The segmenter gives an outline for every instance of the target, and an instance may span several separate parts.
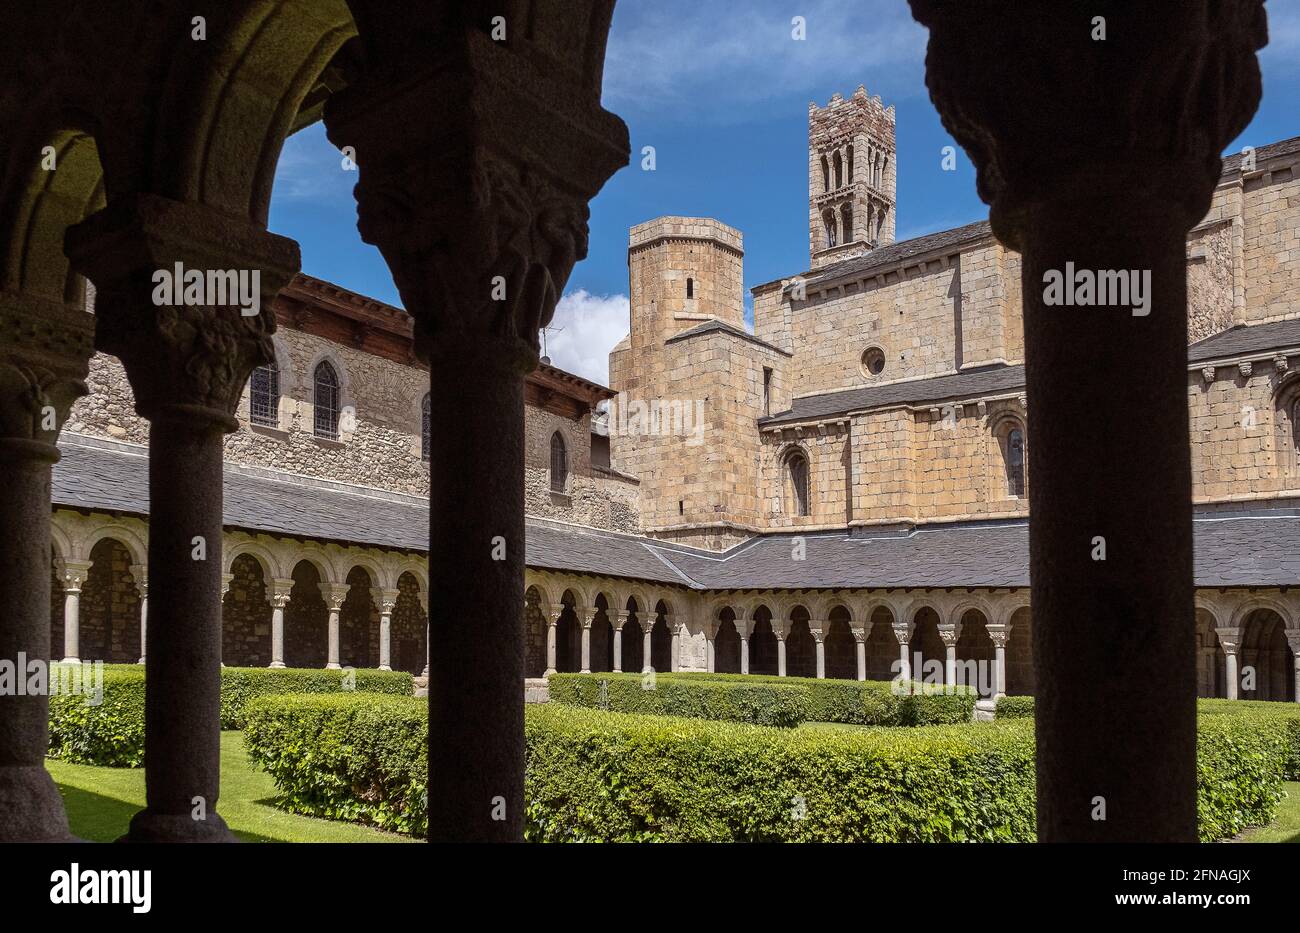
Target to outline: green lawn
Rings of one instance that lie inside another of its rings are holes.
[[[1275,819],[1271,824],[1245,832],[1235,841],[1270,843],[1300,843],[1300,782],[1286,782],[1283,786],[1288,796],[1279,803]]]
[[[226,731],[221,735],[221,784],[218,811],[240,840],[254,842],[412,842],[409,838],[353,824],[312,818],[286,813],[270,803],[276,792],[271,777],[251,765],[245,751],[242,732]],[[131,818],[145,803],[144,770],[76,765],[50,759],[45,764],[62,792],[72,833],[89,841],[112,841],[126,832]]]

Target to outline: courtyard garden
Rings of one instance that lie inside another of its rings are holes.
[[[1033,698],[1003,698],[993,722],[972,722],[975,696],[920,687],[900,694],[890,683],[706,674],[658,674],[649,683],[639,674],[553,675],[550,703],[527,708],[526,839],[541,841],[1033,841],[1035,813]],[[427,701],[412,696],[410,675],[367,672],[226,670],[223,674],[222,792],[219,809],[236,834],[249,841],[397,841],[423,837],[426,827]],[[1201,840],[1300,841],[1300,709],[1291,704],[1203,700],[1198,707],[1198,798]],[[143,802],[143,672],[132,666],[106,672],[103,702],[92,707],[71,696],[52,703],[49,770],[63,791],[73,832],[94,841],[117,838]]]

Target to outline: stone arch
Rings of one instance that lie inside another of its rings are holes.
[[[989,479],[993,499],[1028,498],[1027,438],[1024,420],[1017,412],[1004,410],[989,418],[988,434],[992,448],[992,455],[988,461],[993,465]]]
[[[259,565],[265,580],[270,580],[282,576],[282,569],[279,562],[269,548],[255,541],[241,541],[233,544],[225,550],[225,568],[227,573],[233,573],[234,562],[241,557],[246,556],[256,561]]]
[[[866,649],[866,679],[884,681],[892,680],[897,675],[900,656],[899,642],[894,631],[894,623],[899,617],[895,608],[885,601],[875,601],[868,604],[865,615],[867,628]]]
[[[1267,609],[1277,615],[1282,621],[1285,629],[1295,627],[1295,622],[1290,607],[1279,599],[1265,595],[1255,595],[1245,600],[1235,607],[1230,616],[1231,620],[1230,627],[1243,628],[1249,615],[1260,609]]]
[[[75,555],[71,536],[61,525],[57,517],[51,524],[51,543],[53,548],[55,561],[61,562]]]
[[[337,569],[333,560],[325,551],[313,545],[308,545],[295,550],[282,565],[290,569],[290,577],[299,564],[305,562],[311,565],[319,576],[319,582],[324,585],[342,582],[342,576]]]
[[[427,663],[428,653],[428,617],[420,601],[420,583],[411,571],[403,571],[397,578],[396,585],[397,595],[390,620],[390,665],[393,670],[405,671],[417,676],[422,673]]]
[[[1241,698],[1248,699],[1295,702],[1295,657],[1286,637],[1286,618],[1271,607],[1258,607],[1247,612],[1242,618],[1239,654],[1239,675],[1242,679]],[[1254,670],[1254,683],[1250,681],[1249,668]]]
[[[813,514],[813,478],[812,460],[808,451],[803,445],[796,443],[789,443],[781,450],[778,461],[780,469],[779,476],[779,488],[783,510],[788,517],[807,517]]]
[[[857,642],[852,630],[851,615],[846,606],[836,603],[827,614],[827,628],[824,638],[824,661],[826,678],[853,680],[857,677],[856,647]]]
[[[958,636],[956,645],[957,663],[957,683],[977,688],[981,696],[990,697],[996,693],[997,687],[995,673],[995,645],[986,628],[993,616],[988,609],[966,603],[956,609],[952,616],[958,620]]]
[[[129,553],[132,564],[147,566],[148,560],[147,547],[143,538],[124,524],[116,522],[93,525],[78,541],[78,553],[88,560],[95,546],[104,539],[111,538],[117,540]]]
[[[654,605],[655,619],[651,634],[651,655],[650,666],[657,672],[668,672],[672,670],[672,632],[667,620],[669,615],[668,604],[662,599],[658,599]]]
[[[322,569],[318,562],[304,556],[295,561],[289,576],[293,581],[289,600],[284,611],[284,660],[287,667],[306,668],[324,668],[328,655],[328,609],[323,588],[330,582],[322,575]]]
[[[936,680],[936,672],[944,670],[946,662],[946,647],[939,634],[939,626],[943,618],[937,608],[927,602],[915,604],[911,615],[913,622],[911,640],[909,644],[909,666],[913,680]]]
[[[1212,610],[1202,605],[1197,605],[1195,610],[1196,628],[1197,674],[1197,696],[1202,697],[1226,697],[1226,656],[1216,630],[1218,625],[1216,616]]]
[[[273,572],[255,551],[247,550],[235,555],[228,565],[231,580],[222,601],[222,663],[232,667],[263,667],[269,665],[271,657],[271,624],[272,608],[268,599],[268,586],[273,578]]]
[[[786,640],[786,670],[788,676],[816,678],[816,643],[811,633],[810,624],[811,616],[807,608],[801,604],[796,604],[789,610]]]
[[[1011,695],[1033,695],[1036,687],[1036,675],[1033,660],[1032,635],[1032,617],[1028,605],[1020,605],[1007,614],[1006,677],[1006,694]]]
[[[613,644],[614,640],[613,635],[616,618],[614,613],[618,605],[600,589],[594,591],[591,606],[594,610],[589,637],[589,658],[591,671],[612,671],[614,667]]]
[[[1276,453],[1276,463],[1279,475],[1294,477],[1300,476],[1300,372],[1292,372],[1280,381],[1273,392],[1274,441]]]
[[[827,248],[833,248],[838,245],[837,222],[835,213],[833,209],[827,208],[823,213],[822,218]]]
[[[356,562],[348,572],[345,579],[348,590],[339,614],[339,662],[342,667],[367,668],[378,667],[378,633],[380,614],[372,590],[379,586],[379,582],[366,564]]]
[[[547,615],[547,602],[542,588],[536,582],[527,586],[525,592],[525,677],[539,678],[544,676],[547,666],[546,639],[549,622]]]
[[[741,645],[736,620],[736,612],[729,606],[724,606],[720,612],[714,637],[714,670],[718,673],[741,673],[740,657]]]
[[[649,604],[639,591],[627,596],[622,607],[627,613],[627,619],[623,626],[621,642],[621,670],[628,672],[639,672],[645,667],[642,621],[649,617]]]
[[[81,660],[111,663],[136,663],[140,656],[140,598],[130,568],[139,564],[126,544],[113,535],[98,535],[87,553],[90,564],[80,598],[79,643]]]
[[[759,675],[774,675],[778,673],[778,644],[774,628],[774,614],[765,603],[760,603],[747,614],[752,621],[749,637],[749,673]]]
[[[851,203],[845,203],[841,208],[841,225],[843,242],[847,244],[853,242],[854,236],[853,208]]]
[[[562,592],[559,605],[563,607],[557,623],[556,642],[556,669],[560,673],[581,671],[581,622],[578,618],[576,609],[581,605],[578,601],[581,597],[570,587]]]

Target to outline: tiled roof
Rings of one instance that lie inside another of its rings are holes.
[[[912,532],[776,534],[758,537],[720,554],[645,538],[529,518],[526,525],[526,562],[530,567],[623,577],[708,590],[921,587],[1023,587],[1028,585],[1028,527],[1026,521],[978,522],[918,528]],[[425,551],[428,506],[415,497],[347,491],[333,483],[310,484],[228,468],[225,477],[225,519],[227,527],[376,547]],[[1195,522],[1195,581],[1201,587],[1299,585],[1300,581],[1300,515],[1292,509],[1221,517],[1199,516]],[[147,461],[142,449],[64,437],[62,459],[54,468],[53,503],[71,508],[147,515]],[[795,560],[797,536],[803,541],[803,559]]]
[[[761,427],[809,421],[857,411],[894,405],[911,404],[969,397],[1022,388],[1025,384],[1024,365],[999,365],[963,372],[876,386],[864,387],[797,398],[790,410],[757,420]]]
[[[1282,349],[1300,346],[1300,317],[1266,324],[1241,325],[1211,336],[1191,345],[1188,352],[1189,364],[1234,357],[1274,348]]]

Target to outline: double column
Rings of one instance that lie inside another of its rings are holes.
[[[1139,4],[1106,3],[1106,38],[1094,40],[1087,17],[1063,14],[1059,3],[1029,4],[1013,18],[988,18],[986,4],[911,0],[914,15],[930,29],[926,83],[944,124],[975,162],[979,195],[991,205],[991,226],[999,242],[1021,254],[1027,397],[1035,413],[1028,452],[1034,516],[1029,528],[1037,698],[1038,840],[1190,842],[1197,841],[1196,686],[1192,561],[1192,494],[1187,396],[1186,233],[1206,215],[1221,169],[1219,154],[1248,123],[1258,104],[1261,83],[1255,52],[1267,39],[1261,0],[1188,0],[1167,16]],[[1058,80],[1025,82],[1026,73],[1053,74]],[[1095,818],[1099,798],[1106,802],[1106,820]]]
[[[233,413],[253,367],[273,361],[271,300],[299,267],[296,243],[199,204],[136,193],[116,201],[68,231],[64,246],[75,267],[96,283],[96,347],[122,359],[141,415],[150,421],[149,451],[150,513],[148,573],[153,624],[147,629],[145,722],[147,807],[133,818],[128,838],[138,841],[224,841],[233,838],[216,810],[219,790],[223,462],[223,435],[238,428]],[[225,303],[239,300],[210,283],[233,273],[256,298],[252,307]]]
[[[58,459],[57,437],[75,399],[86,393],[84,380],[91,351],[90,315],[81,310],[6,292],[0,293],[0,326],[6,336],[0,347],[0,474],[0,513],[5,516],[0,552],[0,658],[17,665],[27,660],[41,662],[52,656],[50,637],[51,567],[51,467]],[[0,695],[0,842],[69,840],[70,836],[62,799],[43,764],[48,745],[48,695]]]

